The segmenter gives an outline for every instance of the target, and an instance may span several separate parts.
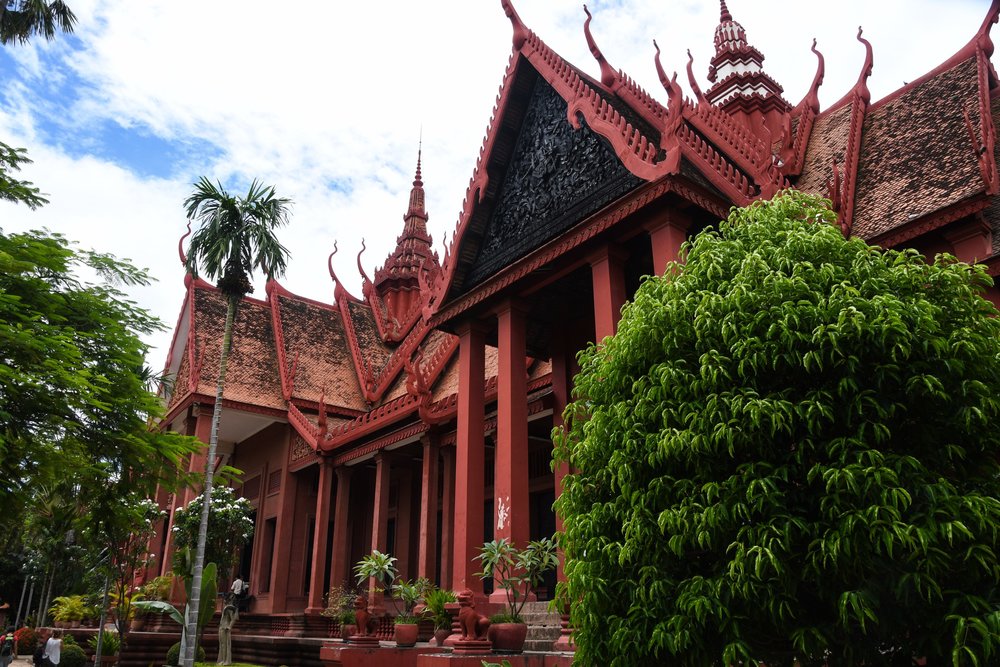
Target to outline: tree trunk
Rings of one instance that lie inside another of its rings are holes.
[[[53,566],[50,571],[47,583],[43,582],[43,595],[40,599],[39,617],[35,620],[38,625],[44,627],[46,624],[48,610],[52,596],[52,589],[54,584],[55,574],[55,569]]]
[[[16,615],[15,617],[14,626],[15,630],[19,628],[19,625],[23,608],[25,601],[25,595],[27,592],[28,582],[28,578],[25,578],[22,588],[22,592],[20,597]]]
[[[218,432],[222,409],[223,394],[227,364],[231,345],[233,324],[239,297],[231,295],[228,299],[226,320],[222,346],[216,395],[211,427],[210,441],[207,456],[202,511],[192,577],[191,592],[186,620],[186,636],[188,640],[183,661],[183,667],[193,667],[198,644],[197,623],[200,614],[201,596],[201,586],[207,537],[215,459],[218,441]]]

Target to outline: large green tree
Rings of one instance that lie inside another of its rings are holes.
[[[49,40],[53,39],[57,31],[72,32],[77,18],[63,0],[0,0],[0,44],[25,43],[35,36],[41,36]]]
[[[277,239],[275,229],[287,224],[291,200],[277,196],[273,186],[265,186],[254,180],[244,197],[231,195],[220,185],[202,177],[194,186],[194,191],[185,201],[188,219],[201,223],[191,238],[187,258],[187,270],[196,276],[200,270],[216,284],[226,299],[227,307],[209,444],[206,462],[202,509],[186,624],[188,637],[195,637],[199,613],[202,573],[204,562],[212,495],[213,475],[227,364],[231,347],[233,326],[240,300],[252,291],[251,274],[258,268],[267,276],[276,277],[282,276],[287,266],[288,252]],[[195,642],[188,642],[183,660],[184,667],[193,667],[195,656]]]
[[[647,279],[624,311],[617,335],[584,351],[565,430],[556,432],[557,456],[574,468],[556,505],[566,525],[560,542],[568,557],[566,594],[581,664],[729,666],[763,660],[769,665],[910,665],[914,657],[925,656],[935,664],[982,665],[1000,662],[1000,570],[997,559],[1000,524],[1000,317],[980,293],[991,282],[984,270],[943,255],[930,262],[916,252],[884,250],[842,236],[825,201],[793,191],[737,211],[686,247],[686,264],[674,264],[666,277]]]

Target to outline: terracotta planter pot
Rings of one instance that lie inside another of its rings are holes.
[[[419,624],[403,623],[395,624],[395,631],[394,636],[397,646],[402,647],[411,647],[415,645],[417,641]]]
[[[450,628],[441,628],[439,629],[435,629],[434,634],[434,638],[437,646],[441,647],[444,646],[444,641],[451,635],[452,631]]]
[[[489,626],[488,637],[492,643],[494,653],[503,654],[518,654],[522,652],[527,633],[527,625],[522,623],[498,623]]]

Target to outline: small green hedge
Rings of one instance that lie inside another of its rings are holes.
[[[59,667],[85,667],[88,661],[86,654],[80,646],[75,644],[64,644],[61,651],[61,658],[59,663]]]
[[[168,649],[166,656],[166,664],[171,667],[178,667],[179,661],[180,644],[178,641]],[[206,654],[203,647],[199,646],[197,653],[196,660],[202,662],[206,661]]]

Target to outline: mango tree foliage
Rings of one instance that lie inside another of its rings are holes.
[[[584,351],[566,426],[555,433],[558,458],[572,465],[556,507],[566,521],[561,543],[568,558],[566,586],[580,664],[669,665],[794,664],[815,665],[906,664],[923,655],[935,664],[982,665],[1000,662],[1000,571],[997,560],[1000,520],[1000,320],[994,307],[979,295],[990,280],[984,270],[941,255],[931,263],[913,251],[885,251],[842,236],[825,201],[791,191],[738,211],[685,246],[686,262],[644,282],[623,314],[617,335]]]
[[[146,273],[107,254],[75,249],[60,235],[35,231],[0,235],[0,518],[0,528],[18,520],[27,501],[43,485],[57,481],[72,485],[77,501],[96,517],[125,493],[151,494],[157,484],[175,482],[182,458],[196,450],[194,439],[149,428],[162,409],[159,399],[148,388],[150,375],[143,362],[147,349],[140,337],[161,325],[150,314],[127,299],[120,287],[146,283]]]

